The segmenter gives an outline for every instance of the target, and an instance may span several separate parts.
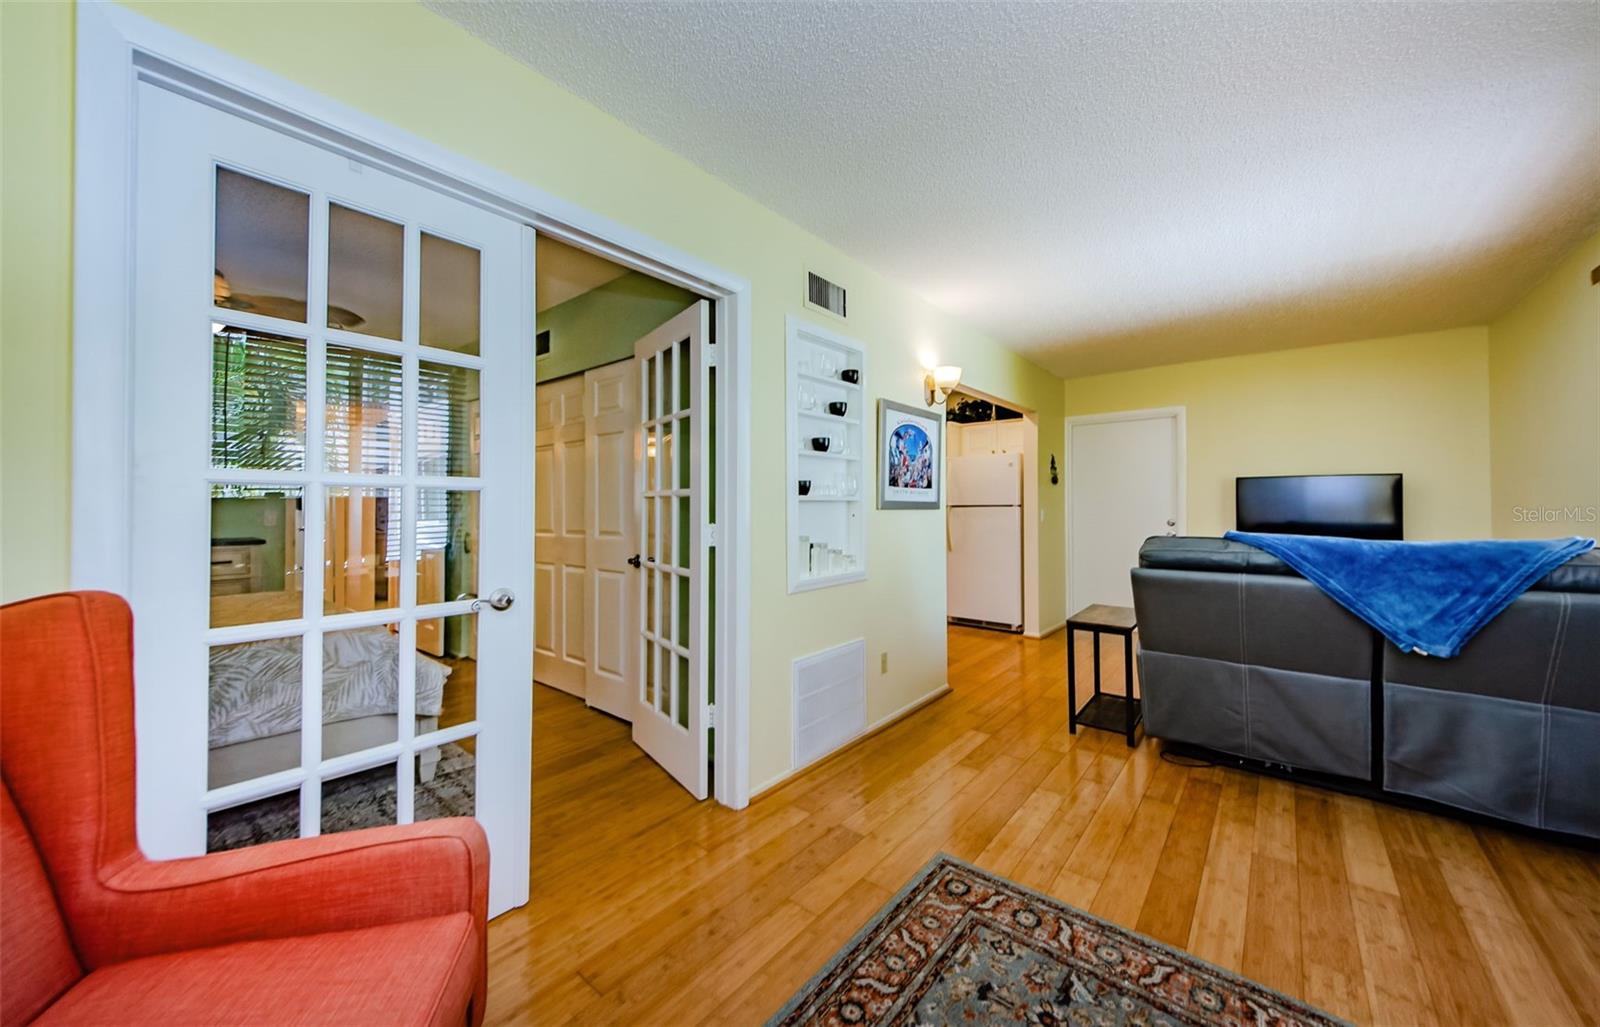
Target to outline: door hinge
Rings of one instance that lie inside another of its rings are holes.
[[[719,534],[717,526],[713,524],[706,527],[705,532],[705,541],[708,546],[714,547],[718,545],[719,538]]]
[[[702,359],[706,367],[713,368],[718,366],[717,349],[713,346],[708,345],[702,349]]]
[[[709,704],[706,708],[706,726],[709,728],[716,728],[716,706],[713,704]]]

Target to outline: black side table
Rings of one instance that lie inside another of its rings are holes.
[[[1135,611],[1128,607],[1094,604],[1082,610],[1067,620],[1067,669],[1069,716],[1069,733],[1075,734],[1078,724],[1125,735],[1127,747],[1136,746],[1135,730],[1141,717],[1141,701],[1133,696],[1133,658],[1132,635],[1137,626]],[[1101,692],[1100,634],[1122,635],[1125,663],[1125,692],[1122,697]],[[1088,630],[1092,635],[1094,662],[1094,695],[1078,710],[1075,676],[1076,672],[1074,636],[1077,630]]]

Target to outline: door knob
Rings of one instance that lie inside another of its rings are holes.
[[[498,611],[509,609],[514,603],[514,594],[508,589],[501,588],[493,591],[487,601],[491,608]]]
[[[1165,524],[1169,527],[1175,527],[1177,522],[1173,519],[1168,519]]]
[[[626,562],[634,568],[640,568],[642,565],[640,554],[635,554],[628,558]]]

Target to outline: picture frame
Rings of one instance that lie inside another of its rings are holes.
[[[941,505],[943,460],[942,411],[931,411],[881,398],[878,406],[877,461],[877,508],[887,510],[910,509],[937,509]]]

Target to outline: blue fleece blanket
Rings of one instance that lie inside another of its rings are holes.
[[[1444,658],[1456,656],[1467,641],[1520,594],[1553,569],[1596,545],[1594,539],[1577,537],[1524,541],[1451,541],[1429,542],[1387,541],[1229,531],[1224,537],[1259,548],[1278,557],[1404,651]]]

